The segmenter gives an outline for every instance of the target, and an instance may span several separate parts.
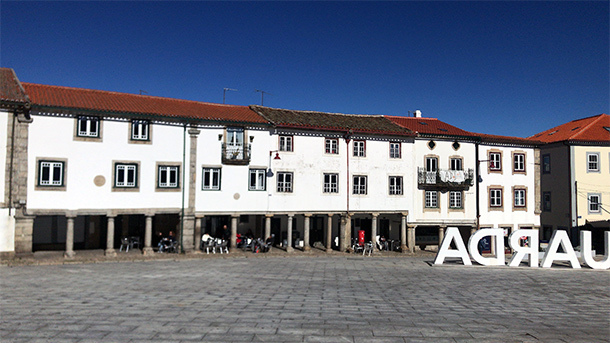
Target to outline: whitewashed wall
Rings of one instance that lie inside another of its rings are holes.
[[[480,163],[480,172],[482,180],[480,184],[480,210],[481,208],[480,226],[497,228],[504,227],[510,227],[517,229],[521,226],[540,226],[540,216],[536,214],[535,163],[534,149],[521,147],[507,147],[481,144],[479,147],[479,159],[485,161]],[[501,211],[497,210],[489,210],[489,194],[488,187],[499,185],[503,187],[503,208]],[[502,152],[502,173],[495,172],[491,173],[488,170],[488,150],[498,150]],[[513,210],[514,198],[513,187],[527,187],[526,198],[526,211],[520,210]],[[525,165],[526,173],[513,173],[513,152],[526,153],[526,161]]]
[[[74,141],[75,119],[40,116],[34,116],[29,128],[28,187],[28,210],[53,209],[71,210],[88,209],[135,209],[158,208],[181,208],[181,192],[155,192],[157,171],[156,162],[171,162],[182,163],[183,139],[183,127],[152,125],[152,144],[129,144],[129,122],[102,121],[102,141]],[[54,158],[67,159],[67,167],[65,173],[66,191],[35,190],[36,181],[37,158]],[[140,163],[139,172],[139,191],[113,192],[113,161],[135,161]],[[105,185],[99,186],[94,185],[94,178],[99,175],[105,177]],[[187,158],[186,166],[188,166],[188,133],[187,136]],[[188,187],[185,196],[188,200]]]

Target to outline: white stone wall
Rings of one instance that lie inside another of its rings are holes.
[[[182,203],[181,192],[159,192],[155,190],[157,173],[156,162],[169,162],[182,163],[183,147],[183,127],[152,125],[152,144],[129,144],[130,133],[128,122],[102,121],[102,141],[74,141],[75,119],[41,116],[34,116],[29,128],[28,210],[129,209],[166,208],[180,208]],[[64,178],[66,182],[65,191],[45,190],[36,190],[37,158],[66,159],[67,165]],[[139,162],[139,170],[138,191],[113,191],[113,161],[128,161]],[[94,183],[95,176],[103,176],[106,182],[100,186]],[[187,142],[186,168],[188,166],[188,133]],[[186,188],[186,199],[188,199],[188,188]]]
[[[10,159],[9,153],[7,148],[8,142],[8,135],[9,125],[11,125],[13,116],[12,113],[5,111],[0,111],[0,161],[3,161],[0,164],[0,185],[2,185],[0,192],[1,197],[0,197],[2,204],[7,194],[6,183],[6,177],[7,159]],[[5,208],[7,205],[5,203]]]
[[[526,226],[531,227],[540,225],[540,216],[536,212],[536,193],[535,184],[536,174],[534,148],[514,147],[509,147],[485,144],[480,144],[479,149],[479,159],[484,162],[480,162],[480,172],[482,180],[480,184],[480,207],[481,211],[480,226],[492,228],[511,227],[515,229]],[[502,186],[503,205],[501,210],[489,209],[489,187],[498,186]],[[502,152],[502,173],[490,172],[488,166],[488,154],[490,150]],[[526,187],[526,210],[514,209],[514,187]],[[526,173],[513,173],[513,153],[525,153],[526,157],[525,166]]]

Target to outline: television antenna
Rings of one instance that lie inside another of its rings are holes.
[[[265,105],[264,104],[264,94],[272,95],[274,95],[263,90],[255,89],[256,92],[260,92],[261,94],[261,106]]]
[[[226,91],[238,91],[237,89],[227,88],[223,88],[223,104],[225,104]]]

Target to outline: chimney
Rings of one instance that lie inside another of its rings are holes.
[[[415,110],[414,113],[414,117],[419,118],[423,117],[422,116],[422,112],[419,110]]]

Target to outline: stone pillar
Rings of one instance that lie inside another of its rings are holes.
[[[404,214],[402,215],[401,216],[401,229],[400,233],[401,239],[401,252],[406,253],[408,248],[410,249],[412,245],[412,242],[408,241],[411,237],[407,235],[407,218]]]
[[[33,239],[33,227],[34,217],[19,215],[17,213],[15,215],[15,220],[14,249],[16,257],[27,257],[33,255],[32,249]]]
[[[311,249],[310,246],[310,219],[312,215],[313,214],[307,213],[305,214],[304,215],[304,230],[303,247],[303,251],[308,251]]]
[[[266,240],[267,238],[271,236],[271,218],[274,216],[271,214],[266,214],[265,217],[265,231],[263,239]]]
[[[371,241],[373,245],[373,251],[378,251],[377,244],[377,221],[379,214],[380,213],[372,213],[372,218],[371,237]]]
[[[114,243],[115,221],[115,216],[109,215],[107,217],[107,238],[105,254],[107,256],[112,257],[116,256],[116,251],[114,248]]]
[[[351,248],[351,214],[347,213],[341,216],[340,239],[340,251],[344,252]]]
[[[235,252],[237,248],[236,244],[237,236],[236,238],[237,233],[237,229],[238,221],[239,216],[235,215],[232,215],[231,220],[231,232],[230,245],[230,249]]]
[[[332,224],[333,214],[328,214],[326,229],[326,252],[331,252],[332,250]]]
[[[187,212],[190,214],[194,214],[196,197],[196,190],[197,160],[197,141],[200,130],[195,128],[190,128],[188,131],[190,138],[190,143],[189,166],[188,173],[189,177],[188,190],[188,208]]]
[[[193,247],[196,251],[200,251],[201,244],[202,230],[202,222],[205,218],[201,216],[197,216],[195,217],[194,238],[193,237],[194,241]]]
[[[444,238],[444,234],[446,229],[446,226],[441,225],[440,227],[439,225],[438,234],[439,240],[438,247],[440,250],[440,247]]]
[[[182,245],[182,252],[188,253],[193,251],[194,245],[194,239],[195,223],[196,219],[194,215],[185,214],[183,220],[182,233],[180,237],[180,241]]]
[[[6,117],[8,121],[6,124],[7,129],[5,166],[6,174],[4,180],[5,184],[4,201],[6,207],[14,206],[15,225],[14,240],[14,252],[15,256],[20,257],[32,256],[33,234],[33,226],[34,216],[30,216],[26,215],[26,209],[28,190],[28,147],[29,125],[33,121],[31,117],[28,119],[22,109],[18,109],[14,115]],[[12,165],[10,164],[12,155]]]
[[[75,254],[73,249],[74,245],[74,221],[75,215],[71,214],[66,215],[67,219],[66,240],[66,247],[64,255],[64,257],[68,258],[72,258]]]
[[[408,248],[409,252],[414,253],[415,249],[416,241],[416,226],[414,225],[409,225],[408,228]]]
[[[289,214],[288,216],[287,233],[287,241],[286,252],[293,252],[292,232],[293,224],[293,214]]]
[[[145,218],[145,232],[144,243],[143,254],[145,255],[149,255],[153,253],[154,252],[152,246],[152,222],[153,216],[149,214],[147,214]]]

